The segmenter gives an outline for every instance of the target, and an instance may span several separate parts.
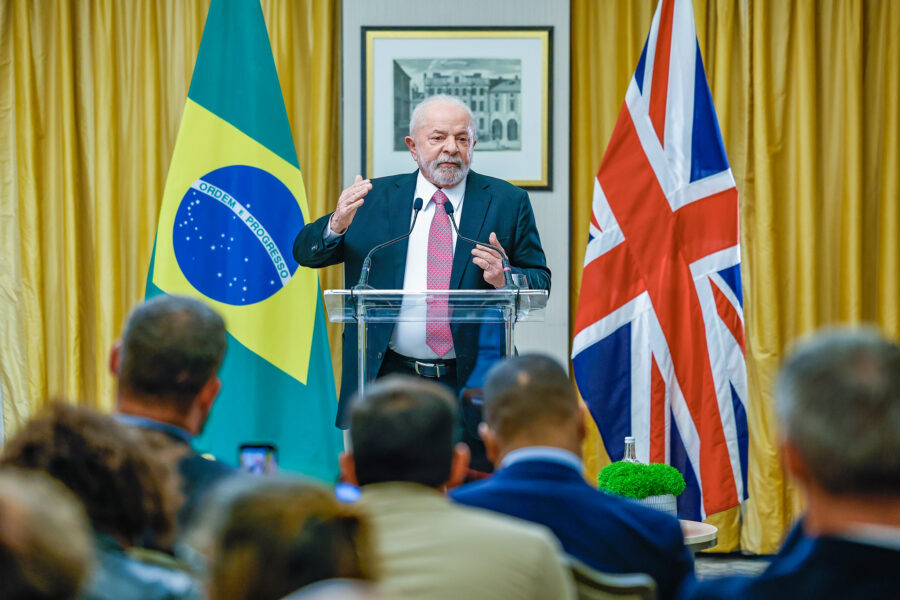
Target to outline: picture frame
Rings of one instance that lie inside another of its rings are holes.
[[[552,190],[552,52],[553,28],[549,26],[518,27],[403,27],[362,26],[362,94],[361,171],[369,178],[409,172],[415,165],[403,140],[408,133],[409,118],[418,102],[433,94],[446,93],[460,98],[472,108],[477,130],[472,169],[530,190]]]

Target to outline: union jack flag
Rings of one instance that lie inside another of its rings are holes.
[[[738,193],[726,156],[700,54],[690,0],[660,0],[613,134],[594,182],[591,222],[571,355],[578,387],[599,429],[611,459],[623,456],[625,435],[634,435],[638,460],[672,464],[683,473],[688,486],[678,501],[679,516],[697,520],[737,505],[747,497],[747,387],[740,265]]]

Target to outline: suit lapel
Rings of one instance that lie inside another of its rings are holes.
[[[418,170],[410,174],[397,178],[393,184],[393,189],[387,190],[388,198],[386,215],[389,223],[388,230],[389,234],[384,241],[404,235],[409,231],[413,200]],[[408,237],[392,246],[394,269],[393,267],[394,279],[393,289],[401,289],[403,284],[408,246]]]
[[[489,183],[478,174],[470,171],[468,175],[463,202],[462,216],[458,224],[460,236],[482,241],[482,230],[491,199]],[[453,263],[449,288],[454,289],[460,288],[460,283],[467,268],[471,267],[471,256],[472,244],[457,240]]]

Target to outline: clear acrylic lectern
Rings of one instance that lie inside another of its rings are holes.
[[[361,394],[365,390],[367,367],[367,324],[372,323],[392,323],[412,321],[426,322],[428,305],[446,300],[449,308],[446,321],[453,323],[503,323],[505,335],[505,355],[511,355],[514,350],[514,327],[517,322],[543,321],[549,292],[545,290],[514,289],[462,290],[379,290],[373,289],[347,290],[325,290],[324,300],[330,322],[356,323],[358,334],[358,390]]]

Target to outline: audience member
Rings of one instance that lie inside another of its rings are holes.
[[[807,504],[806,513],[769,567],[757,578],[733,578],[705,581],[685,591],[690,598],[831,598],[891,598],[900,595],[900,348],[870,329],[826,331],[797,347],[783,367],[776,386],[776,407],[782,426],[781,450],[785,467],[803,490]]]
[[[373,585],[355,580],[338,579],[324,581],[309,585],[284,598],[284,600],[392,600],[386,596],[382,595]]]
[[[142,551],[143,561],[129,553],[141,548],[147,539],[163,543],[172,539],[174,517],[180,498],[177,488],[177,477],[166,462],[147,447],[158,447],[158,442],[147,440],[149,434],[120,424],[111,418],[88,409],[55,404],[45,413],[31,420],[5,447],[0,465],[42,471],[61,481],[83,504],[93,529],[97,564],[83,598],[116,600],[166,598],[194,598],[199,596],[194,579],[175,567],[174,560],[161,553]],[[68,543],[67,538],[59,537],[59,543]]]
[[[188,537],[193,547],[209,558],[209,600],[277,600],[311,583],[339,578],[369,581],[373,576],[371,544],[365,522],[351,505],[339,503],[331,491],[316,484],[294,479],[267,477],[257,479],[235,478],[219,486],[210,496],[206,511]]]
[[[127,320],[121,340],[114,345],[110,355],[110,369],[118,378],[117,405],[118,418],[121,422],[162,433],[184,449],[184,453],[178,464],[185,502],[178,516],[179,527],[183,528],[191,519],[203,496],[218,482],[237,472],[223,462],[205,459],[190,447],[191,439],[202,431],[221,385],[217,372],[226,351],[226,335],[224,321],[216,312],[201,302],[190,298],[163,295],[144,302],[135,309]]]
[[[534,354],[508,358],[496,364],[488,374],[483,392],[485,421],[479,429],[489,457],[498,469],[491,478],[459,487],[450,495],[456,502],[495,511],[544,525],[552,530],[568,554],[597,570],[610,573],[647,573],[656,581],[659,598],[673,598],[682,580],[693,570],[691,553],[685,548],[677,519],[629,500],[611,496],[592,487],[584,479],[581,458],[581,446],[585,433],[585,415],[565,370],[551,358]]]
[[[451,393],[437,384],[409,377],[391,376],[372,384],[352,408],[350,435],[352,451],[341,456],[342,473],[348,481],[361,486],[360,506],[371,517],[382,591],[392,596],[435,600],[467,598],[540,599],[562,599],[574,596],[573,582],[562,564],[558,543],[545,528],[485,511],[459,506],[448,501],[440,491],[446,486],[458,484],[466,474],[469,454],[465,444],[453,444],[455,402]]]
[[[42,473],[5,469],[0,472],[0,596],[7,600],[67,600],[76,598],[91,568],[93,555],[88,523],[84,510],[75,497],[62,485]]]

